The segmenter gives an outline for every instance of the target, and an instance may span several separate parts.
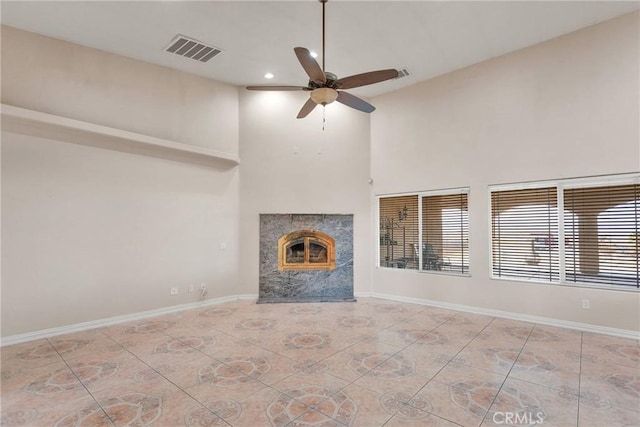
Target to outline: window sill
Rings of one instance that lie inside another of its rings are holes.
[[[535,284],[559,286],[571,288],[583,288],[614,291],[635,292],[640,292],[640,288],[634,286],[614,285],[598,285],[590,283],[576,282],[545,281],[533,279],[490,276],[490,279],[500,281],[505,281]]]

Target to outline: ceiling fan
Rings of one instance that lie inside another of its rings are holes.
[[[310,97],[298,113],[297,118],[304,118],[319,104],[324,106],[332,102],[336,101],[365,113],[370,113],[375,110],[375,107],[362,99],[342,90],[355,88],[384,81],[398,77],[398,71],[394,69],[389,69],[367,72],[338,79],[336,75],[325,71],[325,5],[328,0],[319,0],[322,4],[322,69],[307,48],[295,47],[294,51],[301,65],[309,77],[309,81],[307,87],[295,86],[247,86],[247,90],[270,91],[292,91],[301,90],[310,92]]]

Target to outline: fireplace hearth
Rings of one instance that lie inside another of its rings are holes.
[[[339,214],[260,214],[260,248],[259,303],[297,302],[355,301],[353,294],[353,215]]]

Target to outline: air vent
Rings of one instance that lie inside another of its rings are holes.
[[[178,34],[164,50],[168,52],[172,53],[201,62],[206,62],[217,55],[223,52],[221,49],[208,45],[194,39]]]
[[[403,68],[398,70],[398,77],[396,78],[403,78],[409,76],[410,74],[407,68]]]

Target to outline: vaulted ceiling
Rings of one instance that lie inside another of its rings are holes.
[[[300,46],[321,53],[322,6],[318,0],[298,1],[1,1],[1,23],[10,26],[237,85],[272,84],[306,85],[307,79],[294,54],[293,47]],[[407,68],[409,76],[351,91],[360,96],[374,96],[458,69],[595,24],[638,9],[640,5],[638,1],[365,1],[330,0],[326,6],[326,68],[340,77],[381,68]],[[204,63],[167,53],[164,49],[178,33],[222,49],[223,53]],[[276,76],[271,81],[263,78],[268,71]]]

